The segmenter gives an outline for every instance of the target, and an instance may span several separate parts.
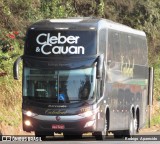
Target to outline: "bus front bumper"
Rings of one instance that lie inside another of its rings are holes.
[[[79,115],[55,116],[38,115],[33,117],[29,117],[25,115],[23,115],[23,130],[28,132],[35,131],[40,131],[59,132],[57,133],[66,132],[79,132],[83,133],[88,132],[92,132],[96,131],[96,115],[93,115],[88,117],[84,117]]]

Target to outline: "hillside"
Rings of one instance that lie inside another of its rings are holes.
[[[160,35],[159,31],[160,25],[160,0],[149,1],[151,0],[129,0],[87,0],[68,0],[66,3],[66,0],[1,0],[0,2],[0,69],[0,129],[3,124],[15,127],[18,127],[21,122],[21,86],[21,77],[19,81],[14,81],[13,78],[12,68],[14,60],[20,55],[22,55],[26,29],[30,24],[42,19],[53,18],[71,17],[84,16],[100,17],[105,18],[127,25],[136,29],[142,30],[146,32],[148,40],[149,56],[149,64],[154,67],[155,71],[154,104],[154,114],[160,113],[158,102],[160,99],[160,91],[159,87],[160,83],[160,72],[159,68],[160,62]],[[152,125],[159,124],[160,122],[160,117],[153,115]]]

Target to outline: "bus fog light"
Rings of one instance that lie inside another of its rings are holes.
[[[93,126],[95,121],[94,120],[92,121],[88,121],[85,125],[84,127],[87,128],[85,127],[89,127]]]
[[[31,122],[28,120],[27,120],[24,122],[26,126],[31,126]]]

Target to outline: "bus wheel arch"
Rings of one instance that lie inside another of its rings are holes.
[[[128,116],[135,118],[135,109],[133,104],[130,108],[130,115]]]

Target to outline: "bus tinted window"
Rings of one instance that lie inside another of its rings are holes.
[[[42,57],[51,57],[62,56],[87,55],[95,55],[96,53],[96,31],[72,31],[74,30],[68,31],[60,31],[56,30],[52,31],[36,30],[29,30],[26,41],[25,48],[25,55],[35,56]]]
[[[95,67],[91,68],[72,70],[59,70],[43,69],[39,69],[25,68],[24,71],[23,95],[32,98],[42,99],[46,100],[50,100],[55,103],[62,102],[71,102],[75,101],[92,99],[94,95],[95,83]]]
[[[100,53],[105,55],[106,53],[106,44],[107,40],[106,35],[106,29],[101,29],[99,32],[99,51]]]

